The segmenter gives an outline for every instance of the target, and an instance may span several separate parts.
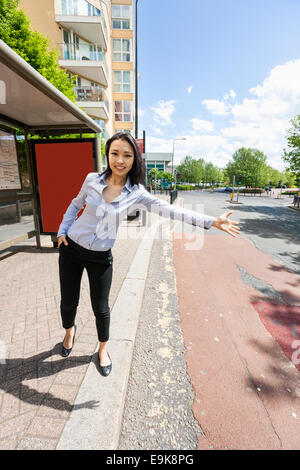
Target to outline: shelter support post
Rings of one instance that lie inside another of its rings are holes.
[[[34,223],[35,229],[35,233],[37,246],[40,250],[41,248],[40,233],[40,229],[38,215],[37,194],[37,190],[34,177],[33,166],[32,155],[30,146],[28,138],[28,133],[25,129],[25,136],[26,154],[28,169],[30,177],[30,187],[32,195],[32,202]]]

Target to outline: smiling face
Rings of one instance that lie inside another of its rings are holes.
[[[134,161],[134,152],[132,146],[125,140],[117,139],[112,142],[110,146],[108,155],[110,168],[113,174],[119,177],[122,176],[126,176],[131,169],[133,165]]]

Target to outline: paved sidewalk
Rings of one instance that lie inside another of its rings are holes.
[[[24,241],[1,252],[0,268],[1,285],[0,304],[0,449],[7,450],[14,449],[43,450],[61,448],[68,443],[69,429],[72,431],[74,411],[77,411],[77,416],[85,418],[98,407],[97,400],[77,400],[81,395],[82,383],[90,385],[91,369],[90,365],[98,343],[94,317],[91,307],[87,274],[83,273],[80,299],[76,320],[78,331],[72,353],[66,360],[61,357],[60,352],[64,330],[61,326],[60,311],[60,294],[58,268],[58,250],[53,248],[50,236],[41,236],[42,251],[37,251],[35,238]],[[129,274],[129,285],[140,287],[141,283],[131,272],[139,273],[139,260],[145,258],[145,252],[141,251],[139,259],[136,256],[147,227],[141,227],[141,219],[122,223],[113,251],[114,261],[114,272],[110,298],[111,310],[120,308],[123,300],[124,282]],[[127,226],[131,231],[139,233],[139,237],[133,237],[129,240],[123,236]],[[115,434],[121,431],[117,415],[115,425]],[[101,389],[95,397],[101,401]],[[123,332],[116,331],[122,342]],[[148,264],[144,264],[143,268],[147,274]],[[100,444],[97,448],[111,448]],[[111,388],[107,381],[107,394]],[[126,365],[128,374],[131,362]],[[10,226],[10,232],[15,233],[14,228]],[[132,325],[133,332],[137,325]],[[94,419],[98,414],[93,412]]]
[[[64,335],[59,312],[60,296],[58,269],[58,250],[54,249],[49,236],[41,236],[42,252],[36,250],[35,238],[3,251],[0,265],[1,289],[0,300],[0,449],[55,449],[67,421],[97,344],[97,337],[94,316],[91,308],[87,275],[85,271],[82,278],[80,302],[76,319],[78,326],[78,332],[72,354],[69,358],[63,360],[60,354],[61,342]],[[113,249],[114,263],[114,273],[109,306],[113,307],[141,240],[123,240],[118,238]],[[87,408],[93,408],[93,402],[80,405]],[[137,225],[137,220],[128,223],[133,227]],[[2,256],[7,252],[7,257]]]

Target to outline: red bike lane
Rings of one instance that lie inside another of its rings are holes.
[[[194,414],[204,432],[205,437],[199,437],[199,449],[300,449],[300,277],[290,272],[242,237],[234,238],[224,234],[210,234],[204,238],[204,244],[201,249],[187,250],[191,243],[190,237],[180,239],[174,235],[173,240],[174,262],[181,323],[186,351],[187,368],[195,391],[193,407]],[[251,279],[263,281],[274,290],[277,296],[270,298],[251,286]]]

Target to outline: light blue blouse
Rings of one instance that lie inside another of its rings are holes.
[[[148,192],[142,184],[131,185],[129,177],[128,177],[125,185],[122,189],[121,194],[111,202],[107,204],[102,194],[103,190],[107,185],[105,175],[100,176],[100,173],[93,172],[88,174],[83,184],[79,193],[71,202],[64,215],[58,230],[57,236],[66,235],[76,243],[87,249],[98,251],[105,251],[111,248],[114,244],[120,222],[127,217],[128,213],[133,211],[136,208],[146,208],[148,211],[153,212],[165,217],[186,222],[186,223],[209,229],[216,217],[209,216],[171,204],[164,200],[157,198]],[[80,216],[76,218],[78,213],[82,208],[85,203],[85,208]]]

